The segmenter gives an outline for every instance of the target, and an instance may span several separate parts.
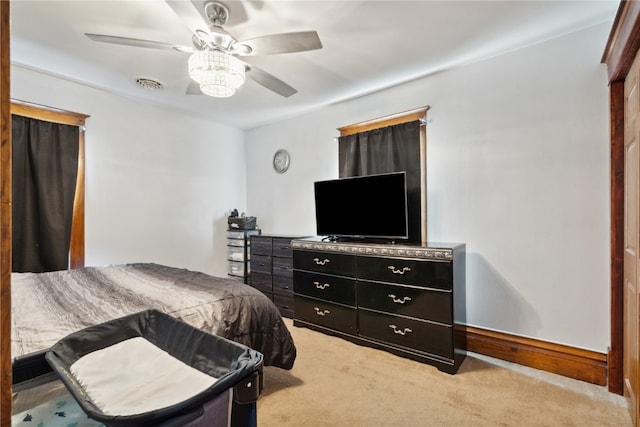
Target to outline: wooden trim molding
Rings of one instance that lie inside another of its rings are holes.
[[[611,273],[610,277],[611,307],[610,323],[611,333],[611,343],[608,355],[608,388],[610,392],[622,394],[623,390],[624,336],[624,314],[623,310],[624,292],[623,277],[624,187],[624,81],[640,47],[640,2],[623,0],[620,3],[601,62],[606,64],[610,86],[610,130],[611,134],[610,149],[610,210],[611,220],[610,259]]]
[[[424,186],[424,191],[421,192],[421,223],[424,224],[421,231],[421,240],[424,244],[428,241],[427,234],[427,193],[426,189],[428,188],[427,183],[427,172],[426,168],[427,162],[427,149],[426,126],[422,125],[420,133],[420,162],[421,166],[420,171],[420,179]],[[426,114],[426,111],[422,114]]]
[[[11,100],[11,114],[15,114],[21,116],[55,123],[78,126],[84,126],[86,119],[91,116],[80,113],[59,109],[53,107],[45,106],[14,99],[15,100]]]
[[[424,119],[428,110],[431,107],[427,106],[421,108],[396,114],[345,126],[337,129],[340,131],[340,136],[345,136],[388,126],[391,126],[416,120]]]
[[[628,73],[634,58],[640,47],[640,6],[640,2],[623,0],[618,9],[601,62],[607,65],[609,81],[624,79]]]
[[[72,215],[72,226],[69,253],[69,267],[72,269],[84,267],[85,262],[85,131],[81,126],[79,134],[78,168]]]
[[[607,379],[607,356],[601,353],[548,342],[470,326],[461,326],[466,335],[468,351],[477,353],[576,379],[599,385],[606,385]]]
[[[11,272],[12,268],[11,253],[11,126],[10,99],[10,1],[0,1],[0,427],[11,427],[12,403],[11,313]]]
[[[70,269],[83,267],[85,263],[85,220],[84,216],[85,212],[85,129],[84,131],[85,120],[91,116],[84,114],[40,105],[19,100],[11,100],[11,114],[61,124],[75,126],[79,126],[79,138],[78,169],[72,217],[72,228],[71,232],[69,265]]]
[[[624,326],[623,312],[624,308],[624,287],[623,283],[624,261],[624,158],[624,81],[620,80],[610,83],[610,226],[610,332],[611,340],[608,355],[608,377],[609,391],[618,394],[623,394],[623,358]]]

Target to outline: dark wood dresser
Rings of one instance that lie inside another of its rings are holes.
[[[250,248],[251,269],[250,284],[272,299],[280,311],[281,315],[289,318],[293,318],[293,273],[291,241],[295,238],[302,238],[300,236],[266,235],[251,235]]]
[[[356,343],[388,351],[398,355],[434,365],[441,371],[454,374],[466,356],[465,333],[459,329],[466,321],[465,288],[465,244],[445,244],[409,245],[327,242],[316,239],[297,239],[292,241],[293,253],[294,324],[345,338]]]

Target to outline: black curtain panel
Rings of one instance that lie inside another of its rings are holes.
[[[402,171],[406,171],[408,198],[407,197],[409,241],[420,242],[422,237],[421,204],[421,193],[422,189],[421,180],[420,131],[420,120],[413,121],[339,137],[339,174],[341,178]]]
[[[12,115],[12,263],[14,272],[41,272],[68,269],[72,219],[78,164],[79,140],[79,127],[61,124]]]

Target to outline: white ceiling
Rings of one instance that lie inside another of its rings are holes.
[[[323,45],[322,49],[309,52],[250,57],[246,61],[274,75],[299,91],[286,99],[249,80],[230,98],[218,99],[184,94],[189,81],[186,70],[188,55],[176,52],[100,43],[88,39],[83,33],[94,33],[144,39],[191,46],[191,33],[187,26],[163,0],[54,1],[11,0],[11,55],[13,64],[42,71],[109,91],[198,114],[241,129],[248,129],[314,110],[322,106],[370,93],[452,67],[489,57],[605,22],[612,22],[619,2],[614,0],[592,1],[344,1],[275,0],[257,1],[222,0],[229,7],[231,16],[224,28],[239,40],[282,32],[317,30]],[[138,87],[134,81],[138,76],[154,78],[165,84],[164,89],[154,90]],[[202,7],[203,1],[193,0],[194,7]]]

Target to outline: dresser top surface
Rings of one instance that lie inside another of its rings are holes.
[[[319,237],[313,237],[302,239],[293,239],[291,245],[294,249],[315,250],[361,255],[406,257],[432,259],[453,259],[454,252],[464,252],[465,248],[465,244],[453,243],[429,242],[425,244],[387,243],[389,244],[379,243],[360,242],[348,241],[338,241],[338,242],[326,240]]]
[[[300,235],[296,235],[276,234],[261,234],[257,235],[253,235],[252,237],[257,238],[268,238],[287,239],[305,239],[309,237],[310,236]]]

